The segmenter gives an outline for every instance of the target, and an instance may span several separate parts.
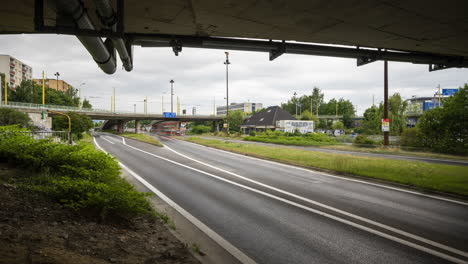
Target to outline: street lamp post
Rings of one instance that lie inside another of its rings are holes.
[[[173,90],[173,86],[174,80],[171,79],[170,81],[171,85],[171,113],[175,112],[173,110],[173,94],[174,96]]]
[[[86,82],[85,84],[84,82],[80,84],[79,87],[79,91],[78,89],[79,93],[79,106],[81,110],[82,106],[83,101],[81,97],[82,89],[81,85],[82,86],[86,84]]]
[[[227,134],[229,134],[229,105],[228,80],[228,67],[230,63],[228,58],[229,54],[228,52],[225,52],[226,56],[226,60],[224,63],[226,66],[226,121],[227,125],[226,130]]]
[[[54,74],[56,77],[56,86],[57,92],[59,90],[58,86],[58,82],[60,74],[61,73],[57,72]]]

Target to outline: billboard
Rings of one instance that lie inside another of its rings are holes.
[[[458,90],[459,89],[442,89],[442,95],[447,96],[451,96],[455,94]]]

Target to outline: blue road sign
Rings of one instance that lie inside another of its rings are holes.
[[[446,96],[450,96],[455,94],[458,90],[459,89],[442,89],[442,95]]]
[[[163,117],[168,118],[176,118],[176,113],[174,112],[163,112]]]

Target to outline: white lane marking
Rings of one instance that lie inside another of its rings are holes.
[[[183,157],[206,166],[220,171],[233,176],[261,186],[270,189],[306,202],[335,212],[367,223],[413,239],[448,251],[457,254],[468,257],[468,253],[436,242],[392,227],[357,215],[339,209],[295,194],[251,179],[249,178],[223,169],[204,162],[200,161],[178,152],[167,146],[164,146],[169,150]]]
[[[468,206],[467,202],[460,201],[438,196],[426,194],[415,191],[385,185],[366,181],[364,180],[353,179],[329,174],[322,172],[304,168],[294,166],[273,161],[262,159],[257,158],[236,153],[219,149],[198,144],[178,139],[174,139],[176,140],[201,147],[210,149],[233,155],[251,159],[289,168],[305,171],[310,173],[324,175],[324,176],[336,178],[348,181],[356,182],[379,187],[393,190],[407,193],[431,198],[435,199],[454,203],[463,205]]]
[[[108,142],[108,143],[113,144],[115,143],[111,141],[110,140],[103,136],[101,138]]]
[[[104,137],[111,141],[117,143],[121,143],[120,140],[117,139],[111,136],[106,136]]]
[[[144,179],[140,176],[134,172],[122,163],[118,162],[121,167],[123,168],[160,198],[168,204],[189,221],[203,232],[209,237],[237,259],[242,263],[247,264],[256,264],[256,262],[249,257],[218,234],[188,212]],[[95,137],[93,136],[94,142],[99,149],[108,154],[97,142]],[[122,140],[125,145],[125,139],[122,136]]]
[[[157,158],[171,163],[200,173],[208,176],[231,184],[239,187],[268,197],[291,205],[336,221],[343,223],[379,236],[416,249],[453,262],[458,263],[468,264],[468,262],[454,257],[414,243],[370,228],[350,221],[324,212],[302,205],[297,203],[271,194],[249,187],[210,173],[180,163],[160,156],[137,148],[126,144],[123,138],[124,145],[128,147]],[[441,249],[445,249],[454,253],[461,252],[463,256],[467,256],[465,252],[442,245]],[[438,243],[434,242],[433,246],[437,246]],[[424,238],[420,238],[420,241],[424,241]]]

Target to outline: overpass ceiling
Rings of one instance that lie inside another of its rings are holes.
[[[125,33],[168,34],[194,36],[208,36],[281,40],[381,48],[419,52],[426,52],[447,55],[468,56],[468,1],[460,0],[433,1],[429,0],[412,0],[373,1],[351,0],[345,1],[329,0],[157,0],[125,0]],[[0,33],[34,33],[34,0],[17,0],[15,1],[2,1],[0,8]],[[55,25],[55,14],[53,1],[46,0],[45,21],[47,25]],[[90,0],[85,0],[89,15],[95,16],[95,10]],[[95,25],[100,25],[94,16]]]

